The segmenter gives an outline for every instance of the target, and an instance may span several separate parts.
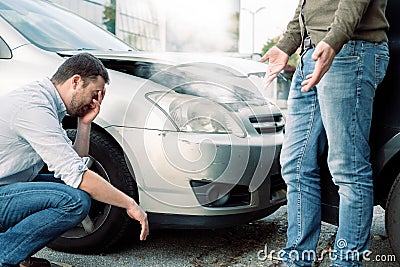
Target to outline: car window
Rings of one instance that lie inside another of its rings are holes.
[[[102,50],[125,51],[131,51],[134,49],[114,36],[102,29],[80,17],[65,10],[43,1],[20,0],[18,1],[0,0],[0,15],[26,38],[35,45],[43,49],[51,51],[72,50]]]

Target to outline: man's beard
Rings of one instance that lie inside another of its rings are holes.
[[[70,104],[70,110],[69,115],[70,115],[74,117],[81,117],[85,115],[91,107],[91,105],[90,104],[84,105],[78,101],[77,100],[76,93],[74,96],[73,94]]]

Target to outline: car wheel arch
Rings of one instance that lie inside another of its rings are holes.
[[[89,253],[106,251],[116,245],[125,243],[125,241],[132,242],[134,238],[130,241],[126,240],[126,236],[136,233],[139,227],[137,223],[130,219],[122,209],[114,207],[110,209],[107,204],[94,204],[94,212],[92,203],[90,218],[101,218],[101,221],[92,221],[96,227],[95,231],[84,234],[82,234],[78,227],[76,227],[48,245],[52,249],[69,252],[78,252]],[[103,128],[96,124],[92,124],[91,143],[89,155],[94,161],[93,166],[101,171],[98,173],[115,186],[139,202],[138,190],[134,173],[130,170],[126,164],[127,159],[121,147],[112,136]],[[74,119],[70,119],[68,122],[62,123],[71,139],[74,139],[76,135],[76,129]],[[75,236],[75,232],[80,234]],[[75,228],[78,228],[78,232]]]
[[[122,143],[117,140],[122,140],[123,136],[114,136],[114,134],[107,130],[105,128],[98,124],[93,122],[91,125],[92,131],[96,131],[106,135],[112,140],[113,140],[114,144],[118,146],[125,154],[125,159],[127,166],[129,169],[132,175],[136,182],[136,178],[137,164],[130,162],[132,161],[131,157],[135,157],[132,152],[129,158],[125,152],[121,144]],[[67,116],[62,120],[62,125],[65,130],[70,129],[76,129],[77,125],[77,120],[79,120],[75,117]],[[138,161],[134,158],[133,161],[136,162]]]

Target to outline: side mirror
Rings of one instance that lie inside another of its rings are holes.
[[[5,41],[0,37],[0,59],[10,59],[12,58],[12,54],[11,50]]]

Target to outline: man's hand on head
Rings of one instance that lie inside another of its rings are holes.
[[[79,118],[81,123],[87,124],[91,124],[92,121],[96,118],[100,111],[101,104],[104,98],[106,91],[106,90],[104,87],[103,90],[100,90],[97,92],[97,96],[93,98],[91,103],[90,104],[90,108],[84,115]]]

